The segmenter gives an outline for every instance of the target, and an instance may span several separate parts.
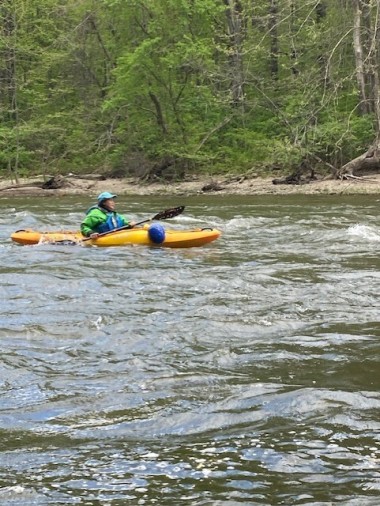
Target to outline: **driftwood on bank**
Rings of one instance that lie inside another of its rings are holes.
[[[281,178],[276,178],[272,180],[272,183],[276,185],[281,184],[289,184],[296,185],[307,184],[316,179],[315,172],[313,168],[309,166],[306,162],[301,162],[300,166],[291,174],[285,177]]]
[[[222,191],[224,188],[221,184],[216,181],[211,181],[211,182],[202,186],[201,191],[203,192]]]
[[[338,169],[316,156],[313,156],[318,164],[322,163],[328,167],[331,173],[330,177],[334,179],[352,179],[356,178],[360,179],[364,176],[380,173],[380,147],[372,146],[368,151],[352,160],[347,163]],[[317,178],[314,169],[304,160],[295,171],[286,177],[271,180],[273,184],[291,184],[295,185],[306,184],[316,180]]]
[[[64,177],[60,175],[52,177],[45,182],[41,181],[37,181],[29,182],[21,184],[12,185],[1,188],[0,187],[0,191],[19,190],[33,189],[38,190],[53,190],[67,188],[74,185]]]
[[[29,183],[19,184],[14,184],[0,188],[0,191],[5,191],[17,189],[33,188],[40,189],[41,189],[42,182],[27,182]]]
[[[67,187],[73,185],[66,178],[60,175],[58,175],[52,177],[41,185],[42,190],[43,189],[59,189]]]
[[[337,171],[337,178],[343,179],[348,176],[360,176],[374,174],[380,172],[380,152],[378,148],[373,145],[367,152],[354,159],[347,163],[343,166]]]

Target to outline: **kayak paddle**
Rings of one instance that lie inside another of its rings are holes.
[[[180,206],[173,208],[167,209],[158,213],[151,218],[138,222],[132,226],[131,225],[127,225],[99,234],[95,239],[111,234],[118,231],[124,230],[131,229],[144,223],[156,220],[162,220],[172,218],[177,216],[183,212],[186,206]],[[82,242],[87,241],[92,239],[88,237],[84,239],[83,238]]]

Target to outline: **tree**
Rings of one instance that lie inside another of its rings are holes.
[[[268,171],[280,167],[295,169],[306,167],[342,173],[370,166],[376,169],[380,127],[378,59],[379,41],[379,4],[371,0],[336,1],[331,0],[142,0],[5,0],[0,5],[2,27],[0,33],[0,169],[21,173],[33,170],[55,171],[90,170],[116,174],[127,173],[153,177],[182,177],[188,170],[214,172]],[[372,151],[364,149],[372,143]],[[346,165],[360,156],[357,162]]]
[[[179,170],[181,174],[192,159],[205,160],[210,158],[205,150],[205,139],[210,140],[208,133],[223,122],[226,109],[230,108],[231,87],[222,86],[218,67],[214,58],[224,58],[215,37],[216,20],[225,15],[223,7],[213,0],[194,2],[166,0],[161,2],[124,2],[117,6],[123,11],[123,17],[133,28],[125,44],[124,53],[118,58],[115,73],[115,83],[110,90],[107,109],[118,116],[116,131],[118,145],[116,152],[122,160],[125,153],[143,151],[148,159],[161,159],[167,167],[180,163]],[[232,93],[233,99],[240,100],[241,91],[236,88]],[[162,164],[159,164],[155,174],[161,171]],[[200,153],[199,146],[203,147],[203,154]],[[169,157],[173,162],[167,163]],[[224,64],[228,56],[223,59]]]
[[[379,21],[380,10],[378,2],[374,5],[370,0],[354,0],[354,40],[356,71],[359,93],[359,110],[362,115],[372,114],[374,118],[374,124],[375,138],[372,144],[366,152],[345,164],[338,172],[339,177],[346,175],[355,175],[359,173],[376,172],[380,172],[380,100],[379,69],[380,19]]]
[[[234,107],[242,105],[244,98],[244,87],[245,83],[244,76],[243,49],[243,45],[245,37],[245,26],[244,9],[240,0],[224,0],[226,8],[228,47],[230,48],[229,69],[229,74],[231,77],[231,87],[232,104]]]
[[[11,176],[18,184],[18,169],[20,144],[19,135],[18,87],[17,76],[17,60],[16,43],[17,21],[16,12],[12,0],[5,0],[0,7],[2,32],[1,41],[1,53],[3,64],[1,71],[0,80],[1,96],[3,97],[2,106],[2,112],[3,122],[11,126],[14,134],[12,144],[3,143],[2,155],[3,163],[5,162]],[[2,129],[2,136],[6,135],[6,131],[4,127]]]

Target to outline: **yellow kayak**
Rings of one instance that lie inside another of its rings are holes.
[[[158,242],[153,238],[149,232],[149,226],[144,226],[107,233],[96,239],[89,239],[85,237],[78,231],[62,231],[42,232],[29,229],[15,231],[10,238],[15,242],[24,245],[31,245],[51,243],[52,244],[76,244],[105,247],[131,245],[135,244],[138,245],[155,246],[175,248],[188,248],[202,246],[215,240],[222,234],[219,230],[210,228],[201,228],[186,230],[175,230],[165,229],[162,241]]]

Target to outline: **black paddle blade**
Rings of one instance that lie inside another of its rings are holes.
[[[153,220],[160,220],[172,218],[177,216],[183,212],[185,208],[185,206],[181,206],[177,207],[165,210],[158,213],[151,219]]]

